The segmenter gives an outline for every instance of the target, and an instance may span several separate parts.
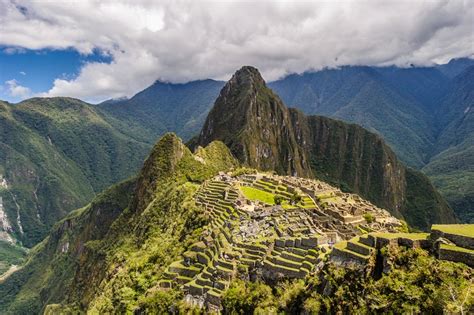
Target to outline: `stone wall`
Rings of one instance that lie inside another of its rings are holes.
[[[441,231],[437,230],[432,230],[431,233],[430,238],[434,241],[440,237],[446,238],[458,246],[474,250],[474,238],[466,236],[453,234],[445,233]]]
[[[467,265],[471,267],[474,267],[474,254],[462,251],[452,250],[440,247],[438,254],[439,259],[443,260],[447,260],[449,261],[465,263]]]

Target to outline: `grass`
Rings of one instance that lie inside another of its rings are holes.
[[[442,244],[440,245],[441,249],[443,249],[450,250],[460,252],[468,253],[474,255],[474,250],[469,249],[453,245],[446,244]]]
[[[446,225],[433,225],[431,229],[441,231],[441,232],[450,234],[459,235],[470,237],[474,237],[474,224],[450,224]]]
[[[246,198],[250,200],[259,201],[263,202],[270,205],[275,205],[274,198],[275,195],[258,189],[252,187],[242,186],[240,189]]]
[[[404,238],[414,240],[423,240],[428,238],[429,237],[429,233],[371,233],[372,236],[390,239],[399,238]]]

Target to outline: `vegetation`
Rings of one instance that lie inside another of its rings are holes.
[[[97,196],[92,203],[71,213],[54,225],[49,236],[31,250],[23,268],[0,282],[0,310],[1,314],[48,313],[134,313],[199,312],[183,302],[183,294],[176,290],[162,291],[159,286],[166,278],[166,268],[199,240],[203,227],[209,223],[208,213],[193,198],[200,184],[222,170],[249,171],[241,168],[223,142],[213,142],[205,127],[201,144],[210,144],[205,148],[197,148],[194,154],[173,134],[165,134],[154,147],[138,177],[119,184]],[[288,111],[277,97],[267,87],[255,69],[247,67],[234,79],[242,85],[228,94],[234,113],[225,121],[215,120],[230,107],[221,103],[210,118],[214,127],[221,128],[219,135],[244,164],[258,159],[254,166],[307,177],[314,173],[349,190],[358,187],[360,194],[403,215],[411,225],[425,229],[433,221],[453,221],[451,210],[425,176],[400,164],[393,153],[379,137],[357,126],[321,117],[306,117],[294,110]],[[11,188],[0,191],[7,205],[8,217],[14,217],[14,198],[18,198],[25,229],[25,240],[38,240],[55,220],[71,207],[81,205],[109,182],[133,172],[133,165],[149,145],[146,134],[135,121],[128,129],[117,128],[131,108],[119,113],[103,104],[97,109],[73,99],[54,99],[30,100],[14,107],[0,102],[0,169],[11,183]],[[269,284],[236,280],[224,294],[223,306],[226,313],[465,313],[474,307],[472,269],[462,264],[437,260],[426,251],[389,247],[380,250],[378,260],[372,261],[364,268],[341,268],[328,263],[319,275],[299,281]],[[291,126],[295,120],[309,138],[304,140],[310,149],[304,151],[292,134],[271,133],[271,142],[261,138],[262,122],[257,122],[255,113],[244,110],[249,98],[258,100],[256,105],[264,126],[271,109],[277,107],[279,123]],[[250,187],[241,188],[256,199],[275,204],[278,195]],[[23,260],[20,252],[0,247],[7,259]],[[427,234],[400,234],[394,235],[416,239],[426,238]],[[42,194],[38,201],[24,192],[36,190]],[[112,153],[124,158],[116,161],[106,159]],[[154,104],[148,103],[141,114],[145,116]],[[86,134],[78,139],[69,129]],[[258,148],[264,150],[248,152],[241,148]],[[348,243],[339,243],[338,247],[343,249]],[[281,156],[272,155],[267,152],[280,152]],[[19,228],[15,226],[17,236],[21,238]],[[318,131],[332,129],[330,134]]]
[[[14,245],[0,240],[0,276],[6,272],[12,265],[21,265],[24,261],[27,253],[25,249],[17,245]]]
[[[365,213],[367,214],[363,214],[365,215],[363,216],[367,223],[370,224],[370,223],[374,222],[374,218],[372,214],[370,213]]]
[[[467,313],[474,305],[474,284],[472,278],[472,269],[462,264],[440,261],[428,255],[426,251],[417,249],[385,248],[384,252],[390,266],[390,272],[374,277],[374,266],[369,266],[364,270],[355,268],[339,267],[328,263],[321,275],[303,281],[285,282],[273,288],[261,283],[252,283],[236,280],[223,296],[224,312],[229,314],[306,313],[314,314],[339,313],[444,313]]]
[[[290,203],[294,205],[295,205],[301,202],[303,198],[299,194],[295,192],[291,197],[290,199]]]
[[[166,132],[175,132],[181,137],[186,140],[197,134],[204,122],[206,116],[224,83],[219,81],[209,80],[204,80],[181,84],[166,83],[157,81],[152,85],[134,96],[130,99],[113,102],[105,102],[97,106],[109,122],[114,125],[119,124],[121,128],[129,129],[133,128],[141,141],[153,142]]]
[[[443,249],[447,249],[453,251],[458,251],[466,253],[473,255],[474,255],[474,250],[466,248],[465,248],[458,246],[447,244],[442,244],[439,246]]]
[[[195,204],[193,196],[199,186],[195,182],[204,180],[215,175],[221,170],[234,168],[238,166],[227,149],[217,142],[193,155],[174,134],[166,134],[155,146],[138,177],[114,187],[95,198],[89,206],[73,212],[55,226],[49,237],[33,249],[27,264],[0,284],[0,312],[6,314],[39,313],[45,310],[47,305],[52,304],[47,310],[53,312],[59,309],[88,309],[93,313],[124,313],[138,311],[151,313],[164,311],[181,296],[176,292],[163,293],[157,288],[166,267],[197,241],[209,219],[204,210]]]
[[[55,222],[74,209],[83,206],[92,199],[94,195],[109,186],[134,174],[139,168],[150,147],[147,143],[134,140],[130,130],[117,128],[107,122],[95,106],[70,98],[33,98],[15,105],[1,103],[0,120],[0,175],[8,181],[8,188],[0,191],[5,209],[14,229],[14,236],[26,246],[30,247],[42,240]],[[20,215],[23,235],[17,221],[17,210]]]
[[[274,204],[279,205],[281,205],[284,200],[285,200],[282,196],[278,195],[275,195],[274,198]]]

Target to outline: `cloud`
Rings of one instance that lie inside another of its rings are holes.
[[[26,75],[26,72],[22,71],[19,72],[19,73],[24,76]]]
[[[208,78],[227,79],[241,65],[254,65],[260,69],[267,80],[274,80],[288,73],[299,72],[343,65],[427,65],[446,62],[455,57],[474,56],[473,44],[474,2],[455,0],[423,1],[316,1],[310,2],[252,1],[108,1],[90,0],[71,3],[58,1],[44,2],[22,2],[22,6],[9,2],[0,4],[2,27],[0,31],[0,46],[34,49],[60,49],[73,48],[83,54],[90,54],[96,48],[112,56],[113,62],[106,64],[90,62],[84,65],[78,76],[73,79],[58,78],[46,96],[65,95],[96,101],[112,97],[130,96],[149,85],[156,79],[177,82]]]
[[[23,99],[28,97],[31,96],[31,91],[30,89],[19,84],[19,82],[14,79],[6,81],[5,80],[5,84],[7,89],[10,96],[19,98]]]

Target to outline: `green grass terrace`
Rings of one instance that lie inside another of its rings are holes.
[[[447,234],[459,235],[474,238],[474,224],[450,224],[446,225],[432,225],[432,226],[431,230],[435,230],[440,231]]]

